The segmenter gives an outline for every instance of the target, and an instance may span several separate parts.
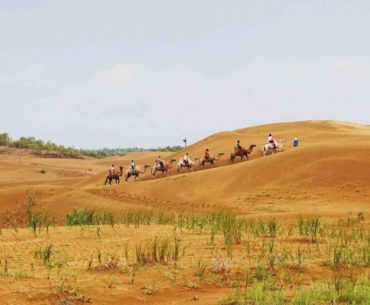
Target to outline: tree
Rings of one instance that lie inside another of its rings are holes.
[[[6,146],[10,143],[10,139],[7,133],[3,133],[1,134],[0,135],[0,146]]]

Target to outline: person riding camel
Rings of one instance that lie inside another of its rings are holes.
[[[113,176],[115,172],[114,164],[113,163],[109,170],[109,176]]]
[[[274,150],[275,149],[276,149],[277,146],[276,145],[275,139],[273,137],[271,133],[268,135],[268,143],[272,144]]]
[[[136,169],[136,165],[134,161],[135,160],[131,160],[130,164],[131,172],[134,173],[135,173]]]
[[[186,167],[189,167],[189,155],[190,154],[186,153],[183,158],[184,163]]]
[[[236,147],[236,151],[240,153],[242,152],[242,147],[240,141],[241,140],[237,140],[236,146],[234,147]]]
[[[162,160],[160,155],[159,157],[158,155],[158,158],[156,160],[157,165],[161,167],[159,168],[162,168],[162,170],[165,166],[163,158]]]
[[[207,161],[210,157],[209,149],[208,148],[205,150],[204,157]]]

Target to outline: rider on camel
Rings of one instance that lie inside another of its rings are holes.
[[[186,167],[189,167],[189,155],[190,154],[186,153],[183,158],[184,163]]]
[[[236,147],[236,151],[240,153],[242,151],[242,147],[240,141],[241,140],[237,140]]]
[[[136,165],[134,161],[135,160],[131,160],[130,165],[131,172],[134,173],[136,169]]]
[[[162,157],[160,156],[158,156],[158,158],[156,160],[157,165],[161,167],[159,168],[162,168],[163,170],[164,166],[164,160],[160,158]]]
[[[114,164],[113,163],[109,170],[109,176],[113,176],[115,172]]]
[[[208,148],[205,150],[204,157],[207,161],[210,157],[209,149]]]
[[[272,144],[274,150],[275,148],[276,150],[276,144],[275,140],[272,135],[273,134],[269,133],[268,138],[268,143]]]

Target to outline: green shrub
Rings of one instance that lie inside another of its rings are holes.
[[[87,209],[83,210],[74,208],[71,212],[66,215],[66,223],[68,226],[72,226],[81,225],[79,226],[88,225],[92,225],[95,223],[94,218],[95,211]]]
[[[317,304],[321,302],[329,302],[329,304],[334,304],[337,299],[337,295],[334,287],[328,287],[321,284],[316,284],[311,287],[299,288],[296,293],[292,301],[293,305],[304,305]],[[326,303],[321,303],[324,304]]]

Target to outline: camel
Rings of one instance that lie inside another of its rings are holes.
[[[139,167],[136,167],[135,172],[132,172],[132,169],[129,169],[125,171],[125,181],[129,181],[127,180],[132,176],[136,177],[134,179],[135,181],[138,177],[140,180],[140,174],[144,174],[146,172],[147,168],[150,168],[150,166],[149,164],[145,164],[144,166],[144,170],[142,171],[141,172]]]
[[[222,155],[223,155],[225,154],[221,152],[219,153],[218,153],[217,157],[211,155],[208,159],[207,159],[203,157],[199,159],[199,166],[202,166],[204,168],[206,163],[210,163],[211,165],[215,165],[214,162],[219,160]]]
[[[257,146],[253,144],[251,145],[250,145],[249,149],[246,149],[242,147],[241,151],[240,151],[235,147],[233,152],[230,154],[230,163],[233,163],[238,155],[239,157],[240,155],[241,159],[242,160],[244,156],[249,160],[249,159],[248,155],[252,153],[254,147],[256,147]]]
[[[283,145],[285,142],[285,140],[280,139],[276,145],[275,148],[273,147],[272,143],[266,143],[263,148],[263,156],[265,156],[271,151],[272,153],[276,153],[279,151],[277,150],[282,150],[283,146]]]
[[[123,174],[123,167],[121,166],[119,167],[120,171],[119,173],[116,173],[112,175],[107,175],[106,179],[105,180],[105,185],[106,185],[108,181],[110,186],[113,179],[114,179],[117,185],[118,184],[120,183],[120,178]]]
[[[164,164],[164,165],[162,168],[161,166],[157,164],[153,166],[151,171],[153,176],[154,178],[156,173],[157,172],[162,172],[162,177],[165,173],[167,175],[169,170],[172,166],[172,163],[176,161],[176,159],[171,159],[169,163],[170,164]]]
[[[195,163],[193,162],[199,158],[195,158],[194,161],[192,160],[189,158],[188,164],[186,165],[183,159],[182,157],[178,163],[177,168],[177,170],[178,174],[180,172],[182,167],[188,168],[187,169],[188,172],[190,168],[191,171],[193,171],[193,168],[195,164]]]

